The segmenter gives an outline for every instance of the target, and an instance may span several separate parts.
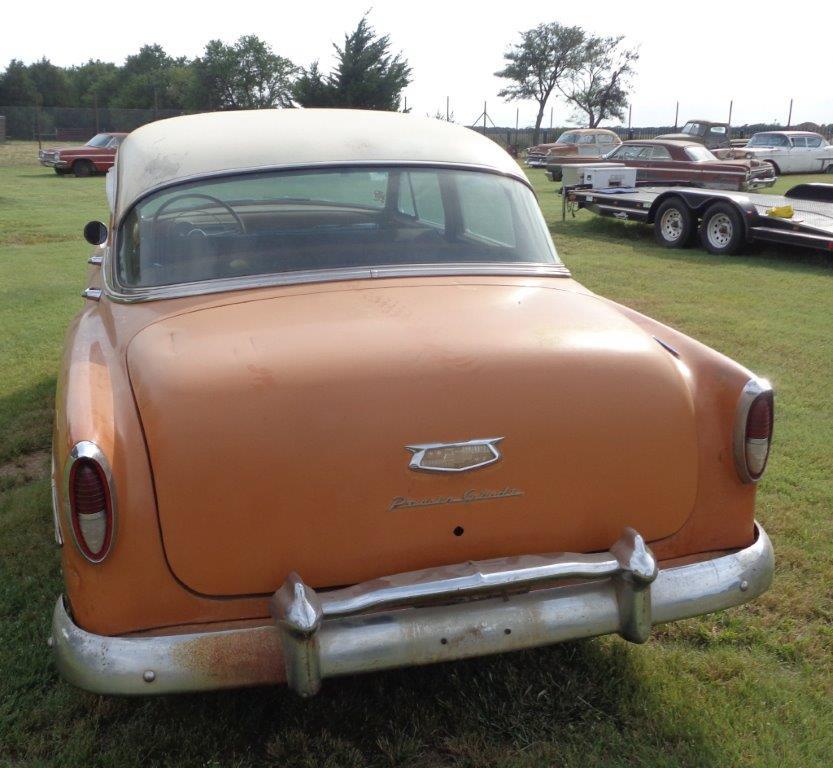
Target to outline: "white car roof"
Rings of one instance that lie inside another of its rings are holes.
[[[766,130],[757,132],[752,135],[765,134],[772,134],[783,135],[788,137],[795,136],[811,136],[824,138],[821,134],[815,132],[792,130]]]
[[[335,109],[264,109],[197,114],[152,122],[133,131],[120,146],[116,166],[115,214],[117,218],[139,198],[154,188],[202,176],[244,170],[293,166],[362,163],[433,163],[478,166],[514,176],[526,183],[526,177],[516,162],[496,143],[471,129],[434,119],[417,117],[402,113]]]

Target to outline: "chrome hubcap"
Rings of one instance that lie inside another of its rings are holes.
[[[714,216],[709,220],[707,228],[707,237],[710,244],[717,248],[723,248],[728,245],[732,238],[733,232],[733,227],[730,217],[721,213]]]
[[[671,242],[676,241],[682,236],[683,228],[683,217],[679,210],[671,208],[664,213],[661,219],[660,228],[664,239]]]

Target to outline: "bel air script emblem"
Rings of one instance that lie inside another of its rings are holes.
[[[406,446],[407,450],[413,453],[409,466],[413,470],[440,472],[463,472],[487,466],[496,462],[502,457],[497,445],[503,438],[497,437],[450,443],[437,443]]]

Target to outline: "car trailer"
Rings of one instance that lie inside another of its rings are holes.
[[[596,189],[586,186],[564,188],[564,212],[583,208],[599,215],[652,224],[657,241],[665,247],[680,248],[690,244],[696,231],[704,248],[712,254],[739,254],[747,245],[758,241],[793,245],[833,251],[833,184],[807,183],[792,187],[783,196],[676,186],[660,186],[612,187]]]

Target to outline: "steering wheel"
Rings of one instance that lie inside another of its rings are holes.
[[[157,211],[152,220],[155,227],[160,216],[170,205],[180,200],[190,198],[210,200],[228,211],[239,228],[241,234],[246,234],[246,229],[244,223],[240,217],[229,204],[211,195],[203,193],[185,193],[167,200]]]

